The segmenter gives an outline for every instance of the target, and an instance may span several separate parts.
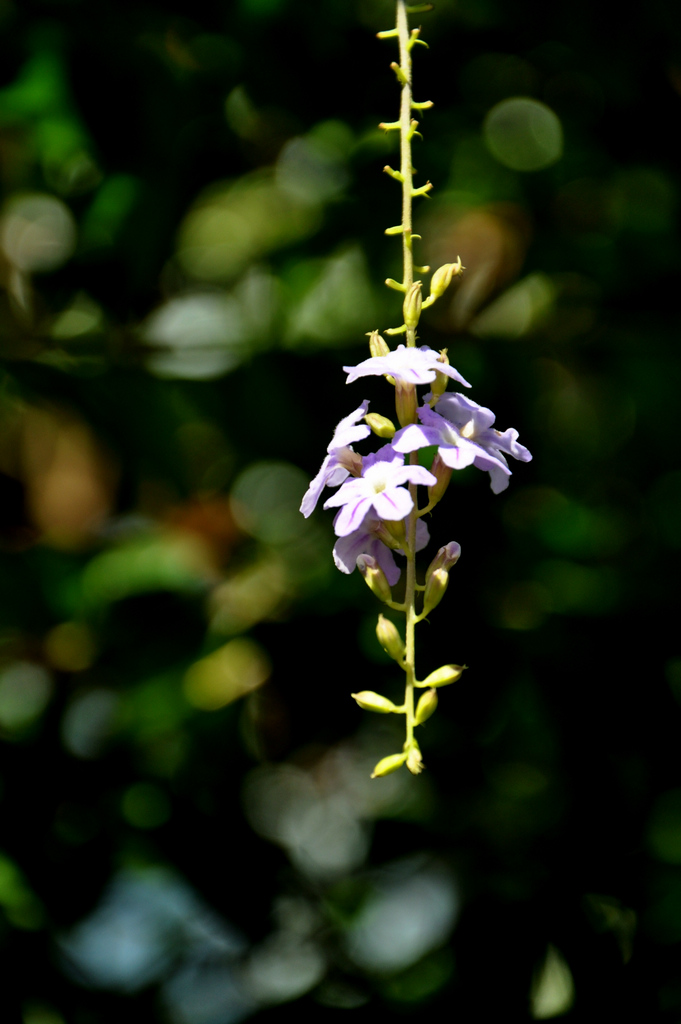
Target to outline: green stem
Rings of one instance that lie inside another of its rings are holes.
[[[401,94],[400,124],[402,192],[403,283],[407,292],[413,282],[414,266],[412,246],[412,206],[413,172],[411,150],[412,81],[412,64],[409,46],[409,29],[405,0],[397,0],[396,25],[399,37],[400,65],[404,77]],[[416,678],[415,662],[416,584],[415,548],[418,513],[416,484],[410,484],[408,489],[414,504],[407,523],[405,610],[406,617],[405,638],[405,694],[406,740],[404,749],[408,752],[414,748],[414,686]],[[416,329],[412,327],[407,329],[406,346],[414,347],[416,343]],[[420,763],[420,757],[408,761],[409,770],[420,771],[413,766]],[[410,457],[410,465],[418,465],[418,454],[414,451]]]
[[[410,484],[409,489],[415,507],[409,517],[407,533],[408,540],[405,597],[404,601],[406,610],[405,649],[404,667],[405,671],[405,697],[404,702],[406,718],[406,735],[405,750],[410,750],[414,741],[414,685],[416,677],[415,660],[415,636],[416,612],[415,606],[416,586],[415,551],[415,539],[417,518],[415,514],[416,504],[416,484]],[[417,453],[412,453],[409,460],[412,465],[417,463]]]
[[[402,188],[403,283],[407,292],[413,283],[412,218],[412,204],[413,172],[411,148],[412,83],[412,63],[409,45],[409,29],[405,0],[397,0],[397,11],[396,26],[399,38],[400,66],[404,79],[401,94],[400,119],[400,141]],[[408,348],[416,345],[416,328],[408,328],[406,341]]]

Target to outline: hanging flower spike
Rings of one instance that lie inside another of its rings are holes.
[[[378,518],[389,521],[401,521],[410,514],[414,504],[410,493],[403,485],[409,482],[429,486],[436,484],[436,478],[422,466],[405,466],[403,457],[394,450],[391,445],[386,445],[373,455],[367,456],[363,461],[362,477],[349,480],[340,487],[339,491],[325,502],[324,508],[342,506],[334,525],[337,536],[346,537],[360,527],[365,516],[372,509]]]
[[[365,399],[360,406],[337,424],[333,437],[327,449],[328,453],[319,471],[311,483],[301,502],[300,511],[307,519],[314,510],[325,486],[338,486],[351,474],[340,460],[346,451],[352,452],[351,444],[367,437],[371,434],[371,428],[366,424],[357,425],[366,414],[370,403]]]
[[[426,346],[418,348],[400,345],[386,356],[372,357],[363,361],[354,367],[342,367],[349,374],[346,383],[351,383],[360,377],[371,375],[389,375],[402,382],[417,385],[428,384],[435,380],[436,371],[443,373],[467,387],[471,386],[455,368],[439,361],[440,354]]]

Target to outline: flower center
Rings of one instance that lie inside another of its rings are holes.
[[[445,443],[457,448],[461,435],[453,426],[447,425],[442,432],[442,437]]]
[[[475,436],[476,433],[475,422],[473,418],[472,418],[461,428],[460,432],[461,436],[471,441]]]
[[[376,494],[380,493],[386,489],[388,482],[388,473],[389,467],[385,464],[378,464],[369,468],[365,474],[365,480],[367,478]]]

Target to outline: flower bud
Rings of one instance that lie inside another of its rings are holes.
[[[433,571],[426,580],[423,603],[423,614],[428,615],[441,601],[446,591],[449,580],[449,574],[447,570],[439,568]]]
[[[348,447],[337,449],[335,455],[337,460],[340,465],[347,469],[350,474],[355,477],[361,477],[362,473],[362,456],[352,450]]]
[[[448,375],[436,370],[436,377],[431,386],[431,394],[436,402],[447,389],[449,381]],[[449,365],[449,361],[447,353],[448,349],[442,349],[437,361],[445,365]],[[430,404],[434,404],[432,400]]]
[[[441,667],[433,672],[422,682],[416,684],[419,688],[436,687],[441,687],[458,681],[467,666],[463,666],[452,664]]]
[[[377,639],[385,651],[396,661],[402,662],[405,652],[405,645],[394,623],[379,613],[376,631]]]
[[[400,709],[390,700],[372,691],[362,691],[360,692],[351,694],[359,706],[365,710],[372,711],[383,714],[395,712],[399,712]]]
[[[391,537],[393,542],[390,546],[395,549],[404,551],[407,543],[405,524],[403,520],[384,520],[383,525],[387,534]]]
[[[428,489],[429,504],[433,505],[440,501],[444,494],[449,484],[453,470],[445,464],[438,451],[431,466],[431,471],[437,480],[437,483]]]
[[[365,581],[374,594],[383,602],[388,602],[392,600],[392,593],[385,574],[379,565],[376,559],[366,554],[362,554],[358,556],[356,564]]]
[[[403,546],[406,540],[406,531],[403,524],[395,523],[389,524],[398,531],[399,536],[396,537],[388,530],[386,521],[379,521],[376,525],[371,528],[371,532],[384,544],[392,550],[396,550],[403,551]]]
[[[390,349],[388,345],[379,333],[377,329],[369,334],[369,342],[370,352],[372,357],[384,357],[390,353]]]
[[[452,541],[439,549],[433,560],[428,568],[426,575],[426,580],[435,569],[444,569],[448,572],[454,564],[458,561],[461,553],[461,548],[458,543]]]
[[[371,778],[383,777],[396,771],[404,764],[407,759],[407,753],[401,753],[387,756],[380,760],[375,767],[373,772]]]
[[[436,270],[431,277],[430,288],[430,294],[436,299],[442,296],[451,282],[454,276],[460,275],[463,270],[460,257],[457,257],[457,262],[443,265]]]
[[[396,393],[395,395],[397,416],[401,426],[403,427],[417,422],[417,412],[418,402],[415,385],[411,383],[400,381],[396,381]]]
[[[390,439],[394,436],[396,429],[392,421],[386,417],[376,413],[368,413],[364,418],[367,424],[375,434],[382,438]]]
[[[423,724],[436,710],[438,703],[438,698],[436,689],[430,688],[421,696],[418,702],[415,713],[415,725]]]
[[[416,775],[421,773],[424,768],[420,750],[415,740],[407,755],[406,763],[407,767],[411,774]]]
[[[421,312],[422,304],[422,282],[416,281],[410,287],[406,293],[403,305],[404,324],[410,329],[415,328],[418,324]]]

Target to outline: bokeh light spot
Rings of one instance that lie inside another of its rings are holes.
[[[547,1019],[559,1016],[567,1012],[574,1002],[575,990],[571,971],[562,954],[553,946],[549,944],[544,962],[533,983],[530,1000],[531,1015],[534,1020]]]
[[[75,672],[83,671],[91,666],[95,657],[95,646],[91,632],[85,624],[77,622],[64,622],[50,630],[45,638],[44,645],[45,654],[50,664],[55,668],[62,671]]]
[[[490,110],[484,121],[483,132],[486,143],[491,153],[499,162],[513,170],[526,172],[544,169],[560,159],[563,149],[563,134],[560,120],[548,106],[536,100],[525,97],[516,97],[501,101]]]
[[[681,789],[674,789],[662,794],[656,802],[651,817],[648,830],[648,840],[650,848],[659,859],[667,863],[676,864],[681,864]]]
[[[42,666],[30,662],[18,661],[5,668],[0,675],[0,725],[10,730],[20,729],[30,724],[44,711],[50,698],[52,690],[52,681],[50,675]]]
[[[271,664],[264,650],[252,640],[240,636],[192,665],[185,675],[184,692],[190,703],[197,708],[209,711],[221,708],[261,686],[271,674]]]
[[[50,195],[37,193],[11,197],[0,222],[0,244],[11,264],[24,273],[43,272],[54,270],[65,262],[73,252],[76,240],[76,229],[72,214],[63,202]]]
[[[239,526],[246,532],[267,543],[277,544],[296,539],[306,531],[307,524],[299,512],[299,506],[308,484],[307,478],[302,471],[285,462],[263,461],[252,464],[238,477],[233,486],[231,498],[232,511]]]
[[[121,809],[123,816],[129,824],[141,829],[154,829],[164,824],[169,820],[171,813],[170,801],[164,791],[158,786],[152,783],[138,782],[129,787],[124,794],[121,803]]]

